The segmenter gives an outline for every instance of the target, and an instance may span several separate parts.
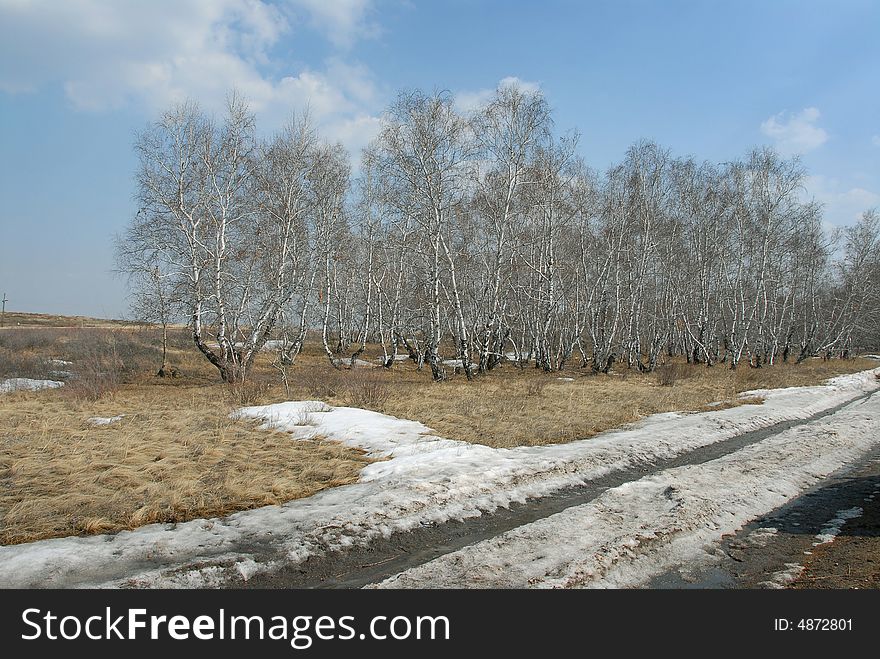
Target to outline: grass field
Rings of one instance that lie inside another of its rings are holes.
[[[76,327],[80,328],[111,327],[131,327],[139,324],[132,321],[94,318],[85,316],[67,316],[51,314],[25,313],[12,311],[4,313],[2,327],[13,328],[54,327]]]
[[[233,388],[218,382],[217,373],[191,346],[185,329],[173,330],[170,360],[183,376],[175,380],[154,377],[160,362],[158,330],[131,325],[76,326],[57,316],[55,320],[0,329],[0,377],[64,378],[68,383],[61,389],[0,395],[0,543],[9,544],[59,536],[117,531],[153,522],[177,522],[291,500],[355,480],[368,460],[362,453],[328,441],[291,441],[287,435],[258,430],[250,423],[228,417],[240,405],[275,402],[289,399],[266,355],[262,355],[249,384]],[[441,436],[498,447],[555,443],[588,437],[658,412],[707,409],[741,404],[738,393],[752,389],[815,384],[835,375],[875,367],[873,360],[810,360],[802,364],[736,370],[672,363],[649,375],[625,371],[598,376],[577,367],[551,374],[507,364],[470,383],[462,375],[440,384],[431,383],[429,370],[417,371],[411,362],[400,362],[390,372],[378,367],[336,371],[312,342],[291,368],[291,399],[320,399],[330,404],[363,407],[424,423]],[[114,423],[95,427],[89,419],[125,415]],[[365,358],[379,354],[375,345]]]
[[[316,493],[322,489],[355,481],[360,470],[369,461],[359,452],[330,441],[292,441],[285,434],[256,430],[252,423],[228,419],[229,405],[213,400],[205,387],[126,385],[105,401],[75,403],[56,391],[0,396],[0,544],[10,544],[43,538],[129,529],[152,522],[179,522],[198,517],[217,516],[262,505],[279,503]],[[115,416],[114,411],[126,416],[109,425],[94,426],[87,419],[97,416]]]

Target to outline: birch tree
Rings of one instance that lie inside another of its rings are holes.
[[[454,266],[450,245],[449,229],[455,206],[460,203],[465,184],[465,168],[471,147],[466,121],[455,111],[452,97],[445,93],[425,94],[419,91],[402,92],[387,113],[386,124],[376,144],[377,163],[386,184],[386,202],[399,214],[408,218],[418,227],[419,235],[408,248],[416,250],[426,272],[427,332],[426,355],[435,381],[444,380],[447,376],[440,357],[440,345],[443,335],[443,288],[442,275],[444,266]],[[457,299],[455,306],[458,352],[465,370],[469,371],[467,344],[467,324],[463,321],[460,300],[453,275],[453,293]]]

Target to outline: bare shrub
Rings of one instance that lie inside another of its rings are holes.
[[[295,425],[300,426],[318,426],[315,414],[328,412],[332,409],[327,405],[321,402],[314,402],[316,403],[305,404],[298,410]]]
[[[17,377],[43,379],[47,378],[58,379],[57,375],[53,377],[52,370],[61,370],[50,359],[60,351],[59,330],[39,328],[8,328],[0,331],[0,378]]]
[[[74,330],[61,341],[64,356],[73,363],[68,367],[71,373],[67,386],[63,390],[64,396],[80,401],[95,401],[112,395],[117,392],[122,383],[123,361],[117,350],[117,343],[109,330]]]
[[[27,351],[35,351],[43,353],[49,353],[58,346],[67,331],[60,328],[7,328],[0,332],[0,348],[5,348],[14,353],[21,353]]]
[[[16,377],[42,379],[49,378],[53,367],[49,360],[43,357],[34,355],[30,353],[21,353],[9,350],[5,348],[0,348],[0,378],[11,378]]]
[[[699,366],[689,365],[685,363],[675,362],[658,366],[655,372],[659,386],[674,386],[678,381],[694,377],[697,373]]]
[[[85,372],[81,371],[63,389],[64,396],[83,401],[95,401],[114,394],[119,388],[120,383],[117,374],[109,371],[100,371],[96,369],[89,369]]]
[[[114,350],[103,351],[104,346],[94,346],[89,354],[83,353],[77,361],[71,367],[73,371],[71,379],[63,390],[64,395],[82,401],[95,401],[114,394],[119,388],[121,384],[121,362]]]
[[[119,377],[127,381],[131,380],[134,375],[155,370],[157,364],[161,363],[160,349],[156,346],[152,336],[148,333],[131,330],[115,330],[100,328],[85,328],[72,330],[64,343],[63,351],[66,359],[76,363],[94,360],[97,355],[112,362]]]
[[[460,395],[459,407],[464,418],[475,418],[479,416],[479,413],[482,409],[482,402],[479,395]]]
[[[304,405],[301,409],[307,413],[325,413],[331,411],[331,407],[322,402],[318,401],[319,402],[312,402]]]
[[[381,410],[390,396],[389,388],[381,376],[373,373],[355,371],[350,373],[347,382],[347,399],[350,405],[369,409]]]
[[[304,388],[309,397],[320,399],[327,399],[334,398],[340,395],[344,389],[344,382],[340,373],[334,370],[329,370],[325,368],[309,368],[296,376],[294,380],[296,384]]]
[[[262,403],[268,394],[271,386],[268,382],[261,380],[247,380],[234,383],[227,387],[227,398],[233,405],[242,406],[250,406]]]
[[[156,371],[157,364],[161,365],[161,344],[159,340],[144,332],[126,331],[117,331],[112,333],[115,341],[115,351],[120,360],[122,369],[127,380],[136,374]]]

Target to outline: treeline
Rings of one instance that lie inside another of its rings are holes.
[[[387,110],[381,132],[363,154],[355,178],[345,149],[322,140],[306,116],[298,117],[272,139],[258,139],[253,116],[242,99],[233,97],[219,123],[190,102],[172,108],[137,138],[139,211],[119,243],[120,265],[134,277],[137,307],[150,320],[188,319],[196,346],[229,383],[243,378],[258,351],[272,338],[282,365],[295,361],[309,330],[319,330],[328,359],[335,365],[354,364],[370,341],[381,344],[386,368],[402,357],[430,367],[434,380],[444,380],[451,364],[469,377],[491,370],[508,357],[550,371],[573,365],[607,373],[614,365],[650,371],[667,356],[684,355],[689,362],[757,367],[819,355],[842,355],[876,345],[880,323],[880,216],[870,210],[853,226],[830,232],[823,227],[821,206],[805,197],[803,166],[762,147],[740,160],[717,165],[674,156],[653,142],[637,142],[621,163],[600,174],[589,169],[577,153],[577,134],[558,135],[544,96],[507,85],[477,112],[461,113],[448,93],[403,92]]]

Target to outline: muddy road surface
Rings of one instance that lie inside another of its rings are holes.
[[[682,565],[652,580],[647,586],[659,588],[880,588],[880,449],[874,449],[856,464],[850,465],[790,502],[768,514],[757,519],[720,544],[717,563],[696,568]]]

